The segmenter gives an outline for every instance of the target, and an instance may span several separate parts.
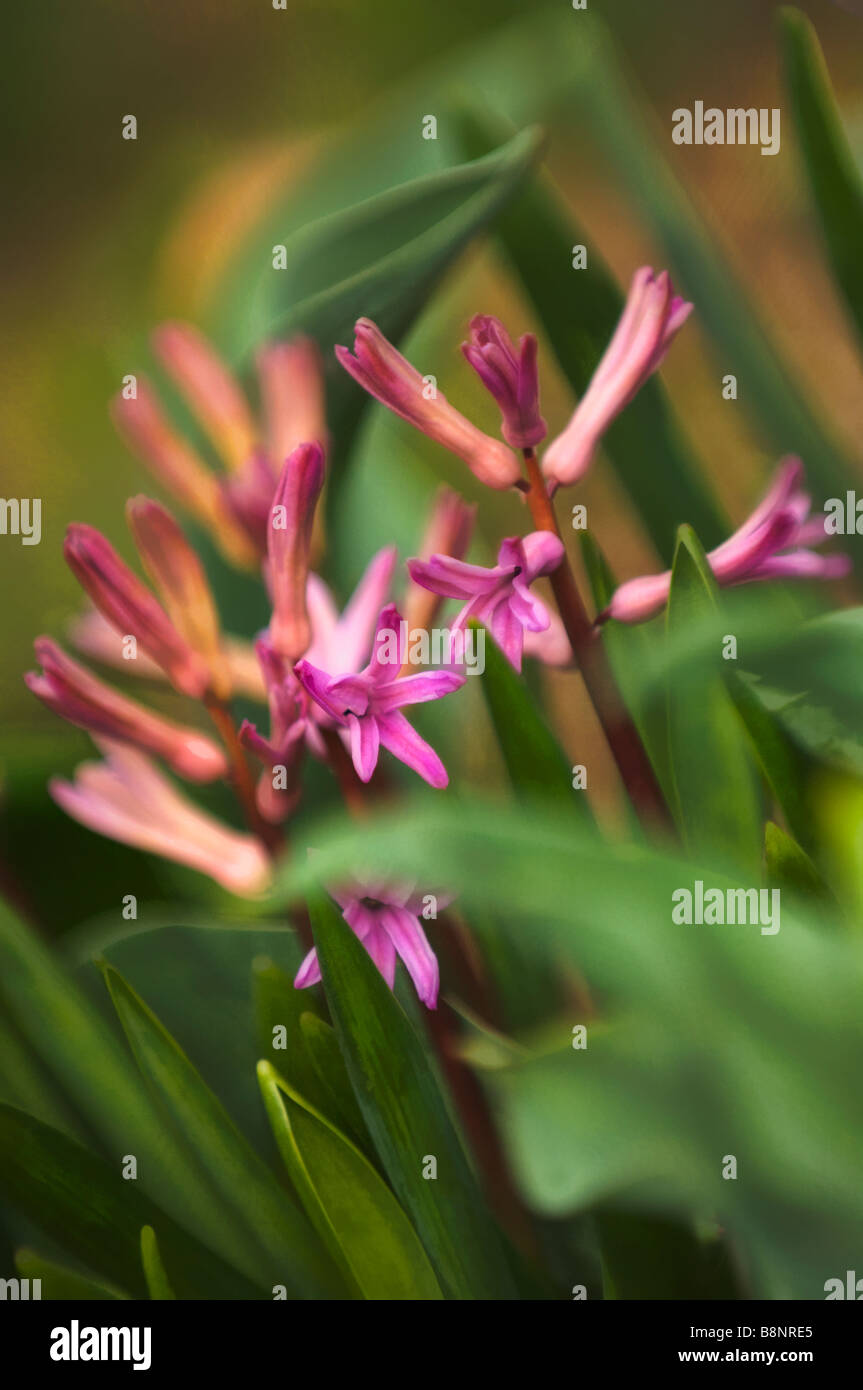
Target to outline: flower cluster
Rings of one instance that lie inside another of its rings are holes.
[[[375,554],[342,612],[315,568],[324,540],[318,504],[326,484],[327,431],[319,350],[307,340],[268,344],[258,353],[261,421],[226,365],[194,328],[172,323],[156,334],[155,352],[223,463],[218,474],[173,426],[149,384],[141,380],[113,406],[118,429],[177,502],[210,531],[230,562],[257,567],[270,599],[271,620],[253,643],[223,634],[203,566],[176,519],[160,502],[137,496],[127,506],[130,529],[150,588],[93,527],[72,524],[65,543],[66,559],[93,605],[72,629],[78,649],[105,665],[164,682],[192,705],[191,722],[178,722],[120,692],[43,636],[35,644],[41,671],[27,674],[27,685],[47,706],[91,734],[104,760],[80,766],[72,783],[55,778],[50,792],[68,813],[93,830],[204,872],[233,893],[256,894],[267,889],[284,823],[301,804],[305,755],[326,761],[363,796],[385,752],[437,789],[449,782],[440,756],[417,732],[404,710],[455,693],[466,679],[457,664],[417,672],[404,668],[387,640],[405,621],[428,630],[451,599],[460,605],[446,620],[454,634],[479,621],[517,671],[526,654],[557,665],[573,659],[567,629],[532,586],[565,565],[565,546],[551,524],[501,540],[493,566],[467,562],[475,509],[446,489],[435,501],[419,555],[407,561],[401,609],[391,598],[398,560],[393,547]],[[378,401],[464,460],[479,481],[522,497],[539,486],[547,519],[554,489],[583,478],[605,430],[659,365],[693,307],[674,294],[668,275],[638,270],[616,331],[568,425],[537,462],[535,451],[548,434],[540,409],[536,338],[526,333],[516,346],[496,318],[474,317],[463,353],[500,408],[502,440],[490,437],[468,420],[366,318],[357,322],[353,349],[335,347],[338,362]],[[787,576],[831,577],[845,571],[843,557],[819,557],[811,548],[824,538],[823,519],[811,519],[800,462],[788,460],[764,502],[738,531],[707,558],[720,585]],[[355,884],[331,889],[346,918],[391,986],[398,955],[429,1008],[437,999],[438,967],[419,920],[420,896],[401,885]],[[201,810],[155,764],[191,783],[230,780],[246,813],[247,831],[229,828]],[[598,621],[639,622],[659,611],[668,596],[668,574],[622,584]],[[247,720],[236,730],[230,700],[239,693],[267,706],[268,729]],[[313,950],[296,976],[300,988],[320,978]],[[542,469],[525,483],[523,461]],[[212,734],[197,727],[208,716]]]

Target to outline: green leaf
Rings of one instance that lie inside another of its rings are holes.
[[[101,1283],[25,1247],[16,1251],[15,1258],[16,1269],[22,1278],[41,1281],[41,1299],[47,1301],[102,1301],[127,1300],[131,1295],[105,1283]]]
[[[821,1298],[826,1271],[851,1269],[863,1239],[858,1137],[863,1119],[857,1060],[863,1053],[863,941],[859,933],[823,931],[822,908],[783,899],[780,932],[764,935],[757,925],[679,925],[672,920],[673,895],[700,879],[720,889],[752,886],[752,879],[727,879],[708,866],[642,846],[605,844],[537,807],[530,816],[501,804],[463,805],[438,796],[360,826],[344,824],[312,830],[318,856],[286,866],[279,893],[299,897],[316,885],[362,873],[421,879],[444,878],[472,923],[477,907],[487,909],[509,941],[529,937],[535,958],[583,971],[603,1009],[601,1020],[589,1019],[587,1049],[572,1050],[573,1007],[558,1018],[559,1048],[484,1072],[517,1183],[532,1210],[550,1218],[567,1217],[603,1201],[622,1202],[689,1221],[711,1216],[722,1224],[739,1253],[752,1297]],[[836,807],[851,840],[863,840],[863,798]],[[344,990],[357,992],[361,959],[344,965]],[[739,1181],[722,1179],[723,1155],[738,1157]],[[389,1048],[389,1029],[379,1034],[379,1048]]]
[[[73,978],[62,968],[38,938],[0,900],[0,999],[9,1015],[89,1129],[99,1136],[106,1153],[134,1153],[147,1173],[147,1188],[175,1218],[180,1218],[201,1238],[227,1255],[221,1244],[221,1210],[192,1178],[186,1152],[163,1128],[134,1067],[129,1063],[106,1024],[82,995]]]
[[[863,260],[859,251],[863,242],[863,180],[843,128],[825,60],[813,25],[801,11],[790,7],[779,10],[779,28],[785,80],[790,99],[802,156],[833,272],[861,338],[863,338]]]
[[[830,891],[812,860],[795,840],[772,821],[767,821],[765,828],[765,864],[767,881],[770,887],[788,891],[792,895],[805,898],[825,899],[830,897]]]
[[[260,1272],[258,1276],[284,1286],[296,1296],[307,1298],[337,1296],[338,1285],[311,1229],[233,1124],[223,1106],[149,1008],[113,968],[104,962],[101,967],[113,1002],[140,1069],[167,1113],[195,1156],[204,1178],[223,1202],[223,1220],[232,1230],[245,1265]]]
[[[582,396],[609,342],[623,308],[624,298],[595,246],[591,246],[587,269],[572,271],[572,246],[589,244],[589,238],[575,222],[548,180],[539,176],[502,212],[495,229],[548,337],[560,367],[578,398]],[[721,510],[681,432],[660,382],[654,377],[646,383],[604,436],[603,448],[661,557],[670,564],[677,522],[690,522],[711,547],[727,535],[727,526]],[[502,137],[500,122],[478,111],[462,109],[456,118],[466,152],[476,155],[496,146]]]
[[[652,1300],[733,1299],[739,1296],[727,1249],[714,1234],[701,1236],[684,1223],[654,1214],[604,1205],[596,1211],[595,1218],[601,1245],[606,1287],[604,1298]]]
[[[669,746],[681,837],[690,851],[706,861],[748,870],[760,876],[761,816],[756,782],[741,723],[725,689],[721,635],[717,624],[714,653],[686,678],[671,680],[668,691]],[[688,625],[700,625],[716,606],[716,584],[697,539],[689,527],[681,527],[674,560],[667,612],[667,626],[670,639],[684,638]]]
[[[726,676],[726,684],[737,711],[749,733],[754,751],[762,772],[796,836],[807,844],[812,841],[813,832],[806,794],[808,768],[805,757],[794,744],[775,713],[767,704],[760,684],[747,673],[730,671]]]
[[[360,316],[371,317],[391,340],[403,337],[437,282],[475,235],[485,227],[515,191],[538,156],[541,138],[537,130],[526,130],[486,157],[451,169],[437,171],[304,226],[285,239],[287,268],[274,270],[268,250],[257,291],[252,294],[243,348],[247,354],[263,337],[306,334],[319,343],[328,372],[327,395],[329,422],[338,447],[330,462],[330,496],[336,496],[349,442],[369,397],[334,361],[333,345],[353,342],[353,325]]]
[[[316,1074],[329,1103],[324,1112],[369,1158],[374,1158],[374,1149],[360,1109],[354,1094],[334,1029],[315,1014],[304,1011],[300,1017],[300,1031]]]
[[[259,956],[253,963],[253,984],[255,1004],[255,1033],[259,1056],[267,1058],[279,1072],[300,1094],[328,1114],[329,1095],[315,1067],[299,1021],[304,1014],[322,1016],[322,1009],[313,990],[296,990],[291,977],[266,956]]]
[[[258,1066],[259,1083],[276,1140],[287,1169],[310,1218],[361,1298],[387,1300],[441,1299],[440,1288],[420,1242],[399,1204],[365,1157],[336,1127],[292,1090],[267,1061]]]
[[[446,1294],[461,1299],[511,1297],[513,1292],[500,1240],[468,1163],[426,1054],[403,1011],[359,941],[331,904],[322,898],[311,903],[313,926],[326,994],[357,1099],[395,1194],[408,1214],[433,1263]],[[437,1178],[424,1179],[423,1167],[431,1156],[437,1161]]]
[[[570,762],[537,708],[524,680],[514,669],[484,628],[485,669],[480,679],[481,687],[511,783],[519,798],[527,802],[538,798],[561,805],[580,820],[593,823],[585,796],[573,789]]]
[[[621,66],[606,27],[597,15],[584,15],[568,34],[561,25],[561,43],[572,67],[570,89],[584,124],[585,137],[594,139],[607,176],[618,180],[667,256],[679,289],[693,302],[723,371],[732,363],[739,381],[745,384],[740,403],[748,411],[761,440],[777,455],[793,451],[804,458],[815,495],[840,497],[854,482],[847,460],[806,399],[806,394],[781,358],[742,287],[718,249],[664,157],[643,102],[637,98],[638,84]],[[855,563],[863,566],[863,551],[855,551]]]
[[[174,1301],[176,1297],[168,1278],[160,1253],[155,1232],[151,1226],[144,1226],[141,1231],[141,1259],[147,1284],[150,1299],[160,1301]]]
[[[143,1225],[157,1226],[181,1298],[253,1299],[265,1296],[260,1279],[249,1281],[167,1216],[147,1195],[142,1180],[124,1180],[119,1158],[110,1165],[74,1140],[14,1107],[0,1104],[0,1178],[4,1199],[89,1269],[139,1298],[147,1295],[139,1257],[139,1233]]]

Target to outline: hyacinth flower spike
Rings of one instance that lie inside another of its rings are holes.
[[[390,988],[394,986],[397,957],[401,958],[414,984],[419,999],[430,1009],[436,1009],[439,989],[439,970],[437,960],[429,944],[419,919],[424,899],[411,889],[400,888],[393,885],[357,884],[345,890],[329,889],[330,893],[341,909],[345,920],[362,943]],[[306,956],[294,980],[295,988],[306,988],[322,981],[316,950],[312,949]],[[450,901],[437,895],[438,908]]]
[[[224,754],[212,740],[194,729],[169,720],[113,689],[71,658],[48,637],[40,637],[34,644],[36,655],[43,669],[42,673],[30,672],[23,677],[28,687],[45,705],[70,722],[90,732],[130,744],[161,759],[179,775],[193,782],[205,783],[226,775],[227,763]]]
[[[307,692],[329,715],[334,722],[348,730],[354,768],[361,781],[368,782],[375,771],[381,745],[435,788],[443,788],[449,783],[446,769],[437,754],[414,729],[401,711],[403,706],[439,699],[464,684],[464,676],[454,671],[430,671],[400,678],[399,637],[402,619],[395,604],[382,609],[378,622],[371,660],[361,673],[333,676],[304,659],[295,666],[295,673]]]
[[[551,615],[543,602],[529,591],[535,578],[552,572],[561,562],[564,555],[563,543],[551,532],[538,531],[521,538],[506,538],[499,548],[497,565],[487,568],[441,555],[432,556],[428,562],[415,559],[408,560],[408,571],[416,583],[440,595],[463,600],[465,604],[452,625],[454,631],[463,629],[469,621],[475,620],[485,625],[514,668],[520,671],[526,633],[538,634],[552,629]]]
[[[706,557],[717,583],[724,588],[748,582],[788,578],[813,578],[828,580],[843,577],[850,568],[850,558],[843,554],[821,555],[811,548],[826,540],[823,514],[810,517],[811,499],[803,489],[804,475],[803,465],[798,458],[790,457],[781,462],[772,485],[758,507],[735,533]],[[599,623],[609,619],[632,624],[649,619],[664,608],[670,591],[671,571],[627,581],[616,590],[608,607],[599,617]]]
[[[335,350],[338,361],[366,391],[397,415],[465,461],[470,469],[480,481],[495,489],[506,489],[521,482],[521,469],[516,455],[500,441],[488,436],[452,406],[438,389],[434,381],[423,377],[384,336],[371,320],[362,317],[355,325],[355,342],[353,351],[338,345]]]
[[[542,470],[551,487],[578,482],[587,471],[602,436],[610,425],[661,364],[674,338],[692,311],[693,305],[675,294],[667,272],[656,275],[650,267],[642,267],[634,275],[624,309],[610,343],[568,425],[546,450],[542,462]]]
[[[55,777],[48,785],[54,801],[74,819],[99,834],[187,866],[213,879],[231,892],[241,896],[253,896],[265,890],[271,875],[269,858],[253,836],[231,830],[182,795],[145,754],[108,740],[96,740],[106,760],[79,765],[73,783]]]

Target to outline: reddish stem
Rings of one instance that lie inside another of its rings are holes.
[[[582,602],[569,561],[565,555],[560,565],[549,577],[562,621],[593,705],[625,786],[642,824],[672,827],[672,820],[658,782],[637,731],[624,704],[597,629],[591,621]],[[555,514],[534,450],[524,449],[529,485],[526,500],[536,527],[561,537]]]
[[[254,779],[236,729],[233,717],[226,703],[209,693],[204,701],[209,714],[221,737],[229,760],[229,780],[241,805],[248,826],[270,852],[275,853],[283,848],[284,840],[280,829],[262,818],[257,806]]]

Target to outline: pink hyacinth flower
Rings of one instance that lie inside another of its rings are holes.
[[[423,897],[412,890],[391,885],[356,884],[349,890],[328,890],[341,909],[345,920],[362,943],[390,988],[394,986],[397,955],[401,958],[412,980],[419,998],[429,1009],[436,1009],[439,987],[439,971],[437,959],[429,944],[419,918],[423,905]],[[306,988],[322,980],[316,949],[312,949],[305,958],[294,980],[296,989]],[[438,896],[438,907],[445,906],[449,900]]]
[[[276,824],[286,819],[296,807],[300,794],[300,771],[308,721],[306,695],[286,661],[264,637],[256,643],[255,650],[266,685],[270,716],[270,735],[266,739],[249,720],[244,720],[239,731],[240,742],[268,769],[259,778],[256,799],[259,811],[268,822]],[[276,787],[273,779],[273,772],[279,772],[285,785]]]
[[[227,827],[182,795],[146,755],[108,740],[97,740],[106,761],[80,764],[72,783],[55,777],[48,786],[53,799],[70,816],[96,833],[179,863],[206,875],[239,896],[254,896],[265,889],[270,879],[269,859],[255,838]]]
[[[537,340],[533,334],[523,334],[516,349],[501,322],[493,316],[477,315],[470,321],[470,341],[462,345],[463,354],[501,408],[503,437],[514,449],[532,448],[545,438],[547,426],[539,411],[539,388],[537,362]]]
[[[789,578],[814,578],[826,580],[842,577],[850,569],[850,559],[844,554],[820,555],[810,548],[826,540],[823,514],[810,517],[811,499],[803,489],[804,469],[799,458],[789,457],[781,462],[771,487],[757,508],[736,532],[706,557],[718,584],[725,587],[753,581]],[[632,624],[646,620],[664,608],[670,591],[671,571],[627,581],[616,590],[608,607],[598,621],[610,618]]]
[[[156,599],[117,554],[104,536],[88,525],[72,524],[68,529],[64,545],[64,555],[79,582],[107,621],[122,635],[133,636],[142,649],[158,664],[179,691],[196,699],[203,697],[210,683],[210,672],[206,661],[180,634]]]
[[[48,637],[39,637],[33,646],[44,673],[29,672],[23,677],[28,687],[44,704],[70,722],[90,732],[128,743],[160,758],[181,776],[193,782],[204,783],[226,775],[227,763],[224,754],[212,740],[194,729],[169,720],[113,689],[71,658]]]
[[[300,444],[285,462],[272,503],[268,537],[268,575],[273,603],[273,615],[269,627],[270,641],[274,649],[288,661],[295,662],[307,649],[312,637],[306,605],[306,592],[315,508],[324,483],[324,456],[319,444]]]
[[[515,669],[521,671],[525,632],[540,633],[552,628],[551,615],[543,602],[529,591],[534,579],[556,570],[564,555],[563,542],[551,532],[538,531],[521,538],[506,538],[500,545],[497,565],[489,568],[471,564],[442,555],[435,555],[427,562],[412,558],[407,563],[409,573],[415,582],[437,594],[466,601],[465,605],[453,623],[453,631],[461,629],[472,619],[484,624]]]
[[[433,382],[429,382],[390,343],[371,320],[363,318],[356,322],[354,351],[338,345],[335,350],[338,361],[364,389],[397,415],[464,460],[477,478],[491,488],[506,489],[517,483],[521,476],[518,459],[504,444],[481,431],[449,403]]]
[[[334,722],[348,730],[354,767],[362,782],[369,782],[377,763],[381,745],[417,773],[433,787],[442,788],[448,784],[448,775],[439,757],[414,729],[401,711],[403,706],[439,699],[464,684],[464,676],[454,671],[429,671],[399,678],[401,663],[398,653],[401,616],[393,603],[380,613],[370,663],[360,673],[332,676],[304,659],[295,666],[295,673],[310,696],[327,712]]]
[[[635,273],[624,309],[612,338],[585,392],[565,430],[547,449],[542,460],[543,473],[553,486],[574,483],[584,476],[604,432],[661,364],[675,336],[689,316],[693,306],[675,294],[667,271],[655,276],[651,267],[643,267]]]

